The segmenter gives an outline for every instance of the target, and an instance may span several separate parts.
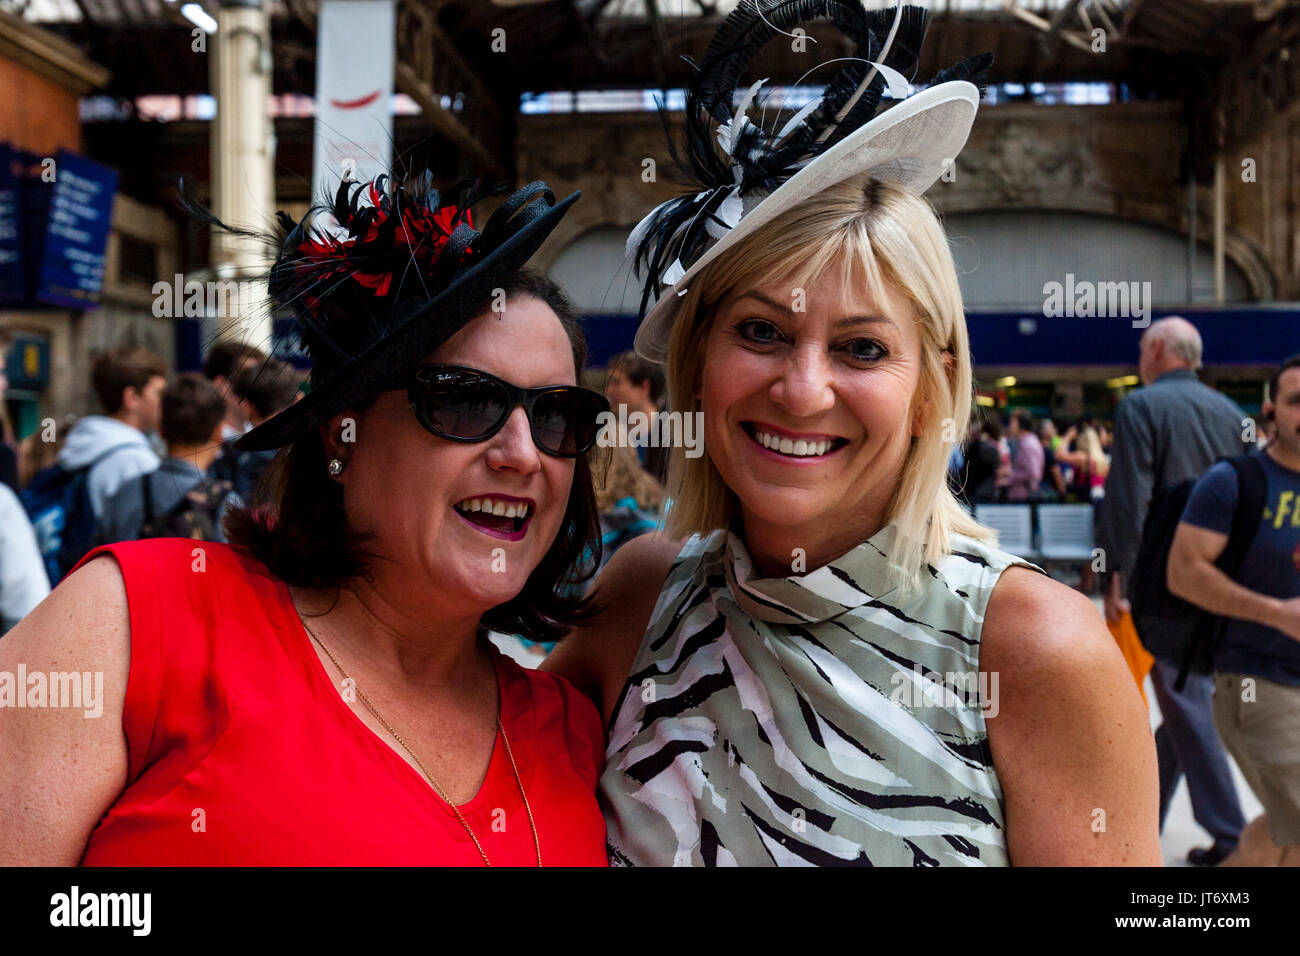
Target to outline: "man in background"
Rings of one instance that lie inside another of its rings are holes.
[[[124,483],[158,467],[159,460],[146,435],[159,429],[161,414],[161,397],[166,381],[166,366],[161,358],[146,349],[126,347],[109,350],[97,358],[92,367],[93,387],[106,414],[85,416],[76,423],[67,435],[56,462],[68,472],[90,467],[86,476],[87,490],[95,521],[99,521],[107,502]]]
[[[104,543],[132,540],[156,534],[151,533],[207,477],[206,473],[221,446],[220,437],[226,406],[223,398],[212,383],[198,373],[183,373],[165,387],[162,397],[162,436],[167,446],[167,456],[155,470],[126,482],[108,502],[99,525],[99,540]],[[224,540],[219,524],[232,497],[222,493],[212,506],[209,522],[214,528],[214,535],[206,540]]]
[[[614,357],[609,364],[609,373],[604,392],[617,416],[620,404],[628,405],[628,418],[635,412],[643,413],[651,423],[660,410],[665,387],[664,366],[644,360],[633,351],[626,351]],[[666,482],[668,459],[668,448],[652,446],[636,448],[637,456],[643,468],[662,484]]]
[[[1220,735],[1267,813],[1243,830],[1238,848],[1225,864],[1300,866],[1300,357],[1288,359],[1272,377],[1263,413],[1276,423],[1275,441],[1256,457],[1266,480],[1263,510],[1243,562],[1231,577],[1215,565],[1227,546],[1241,496],[1236,472],[1229,462],[1216,464],[1198,481],[1189,498],[1170,551],[1168,573],[1171,592],[1206,611],[1227,619],[1214,656],[1213,716]]]
[[[1011,413],[1008,436],[1015,445],[1007,490],[1007,501],[1012,502],[1026,502],[1036,496],[1044,475],[1045,457],[1043,447],[1033,429],[1033,420],[1029,413],[1021,408]]]
[[[1000,436],[1000,426],[995,416],[976,413],[970,423],[962,466],[955,477],[956,493],[968,509],[973,510],[973,504],[980,503],[997,502],[997,492],[995,482],[1000,460],[997,440]]]
[[[1112,458],[1098,517],[1098,543],[1102,547],[1109,576],[1103,596],[1107,623],[1119,624],[1130,611],[1129,599],[1141,533],[1152,501],[1170,487],[1203,474],[1218,458],[1240,455],[1249,448],[1243,440],[1243,412],[1232,400],[1199,382],[1195,373],[1202,365],[1202,343],[1197,329],[1184,318],[1171,316],[1150,324],[1140,340],[1139,375],[1145,386],[1125,397],[1116,408]],[[1190,850],[1188,860],[1195,865],[1213,865],[1225,858],[1235,847],[1244,822],[1229,764],[1215,729],[1211,705],[1214,681],[1209,675],[1189,674],[1184,691],[1174,691],[1180,661],[1160,657],[1184,635],[1143,633],[1140,638],[1156,658],[1150,674],[1163,720],[1155,735],[1159,768],[1162,826],[1179,781],[1186,775],[1195,819],[1214,839],[1213,847]]]
[[[219,340],[212,345],[203,363],[202,374],[213,383],[226,402],[226,411],[222,423],[222,441],[229,441],[242,435],[251,426],[240,407],[240,400],[230,387],[230,381],[237,371],[248,366],[258,366],[267,359],[266,353],[256,347],[231,340]]]
[[[302,374],[290,364],[268,357],[264,362],[244,364],[230,379],[227,401],[232,394],[238,403],[239,414],[254,428],[298,400]],[[212,475],[230,482],[241,499],[246,502],[251,500],[253,490],[279,449],[237,451],[233,446],[233,440],[226,440],[211,469]]]

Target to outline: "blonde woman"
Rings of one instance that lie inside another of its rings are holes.
[[[1109,471],[1110,459],[1103,449],[1101,439],[1097,429],[1090,424],[1085,424],[1079,433],[1074,452],[1060,456],[1082,474],[1083,480],[1078,482],[1081,492],[1094,501],[1103,497],[1105,481]]]
[[[601,784],[611,862],[640,865],[846,865],[1158,864],[1156,773],[1147,717],[1115,645],[1090,601],[994,546],[991,533],[964,514],[945,481],[951,444],[965,433],[972,388],[970,354],[954,264],[935,214],[919,195],[959,150],[975,113],[976,87],[959,79],[937,84],[842,138],[810,131],[806,141],[840,143],[799,163],[790,178],[746,194],[748,163],[774,140],[760,139],[735,160],[745,211],[735,224],[719,205],[714,240],[693,245],[690,224],[661,226],[662,207],[633,239],[650,243],[651,280],[670,285],[643,322],[636,343],[641,355],[666,358],[671,411],[703,412],[706,455],[693,460],[673,449],[667,536],[639,538],[616,555],[597,584],[604,613],[561,645],[547,663],[597,699],[610,734]],[[908,65],[890,57],[885,34],[901,13],[869,15],[857,46],[898,71]],[[774,28],[789,31],[796,23],[762,5]],[[834,80],[825,94],[832,106],[849,100]],[[870,89],[874,77],[861,70],[844,81]],[[707,77],[719,54],[712,45],[701,70]]]

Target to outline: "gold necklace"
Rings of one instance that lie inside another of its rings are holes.
[[[449,806],[475,845],[486,866],[492,865],[473,829],[454,803],[433,778],[420,759],[385,718],[380,713],[356,684],[329,649],[306,623],[302,621],[303,626],[343,676],[344,680],[352,680],[353,687],[364,705],[414,761],[440,798]],[[526,810],[535,846],[538,868],[542,866],[539,838],[532,813],[498,708],[497,725],[518,787]]]

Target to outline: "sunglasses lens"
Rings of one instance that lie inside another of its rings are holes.
[[[454,438],[471,439],[482,437],[496,427],[505,415],[508,398],[503,389],[490,379],[465,371],[448,370],[435,372],[423,380],[423,410],[429,424],[437,431]]]
[[[604,406],[600,396],[584,389],[566,388],[552,391],[539,395],[533,409],[532,428],[534,439],[540,448],[559,455],[575,456],[587,450],[594,441],[598,430],[597,417]]]

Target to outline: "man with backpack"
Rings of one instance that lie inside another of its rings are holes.
[[[1252,457],[1261,475],[1254,479],[1225,462],[1213,466],[1193,487],[1170,550],[1167,581],[1172,592],[1221,621],[1211,650],[1215,675],[1213,710],[1218,732],[1266,811],[1272,854],[1242,853],[1252,841],[1243,833],[1242,846],[1229,862],[1300,866],[1300,357],[1289,358],[1271,378],[1264,414],[1275,422],[1275,439],[1265,451]],[[1242,511],[1247,511],[1249,541],[1234,568],[1225,570],[1222,563]],[[1250,481],[1258,482],[1263,494],[1247,489]],[[1264,821],[1255,821],[1248,830],[1259,829],[1262,838]]]
[[[1215,865],[1231,852],[1245,823],[1228,761],[1217,735],[1212,714],[1213,677],[1200,673],[1187,674],[1184,688],[1175,689],[1188,635],[1181,622],[1158,614],[1138,614],[1143,597],[1156,585],[1163,587],[1164,565],[1138,555],[1158,551],[1167,524],[1169,538],[1177,521],[1156,521],[1171,510],[1168,494],[1183,483],[1202,475],[1217,459],[1241,455],[1249,449],[1243,438],[1243,412],[1232,400],[1199,382],[1195,371],[1201,367],[1202,342],[1196,328],[1184,318],[1171,316],[1150,324],[1140,342],[1139,374],[1146,387],[1131,393],[1117,406],[1111,464],[1098,514],[1098,537],[1109,575],[1104,595],[1106,621],[1119,624],[1131,609],[1141,642],[1156,659],[1150,675],[1163,720],[1155,735],[1160,778],[1160,818],[1162,826],[1180,779],[1186,774],[1195,819],[1214,839],[1213,847],[1191,849],[1187,859],[1196,865]]]
[[[166,382],[166,368],[161,358],[144,348],[123,347],[104,352],[92,365],[92,383],[106,414],[85,416],[67,433],[55,464],[35,474],[21,497],[37,535],[40,551],[51,585],[56,584],[96,542],[96,526],[108,500],[124,482],[157,468],[159,461],[145,434],[159,429],[161,395]]]
[[[166,386],[162,398],[162,434],[169,453],[156,470],[126,482],[107,504],[100,523],[99,540],[103,543],[154,537],[184,537],[210,541],[225,541],[220,525],[229,504],[238,503],[229,484],[205,474],[220,448],[222,421],[227,411],[224,398],[210,381],[198,373],[182,373]]]

